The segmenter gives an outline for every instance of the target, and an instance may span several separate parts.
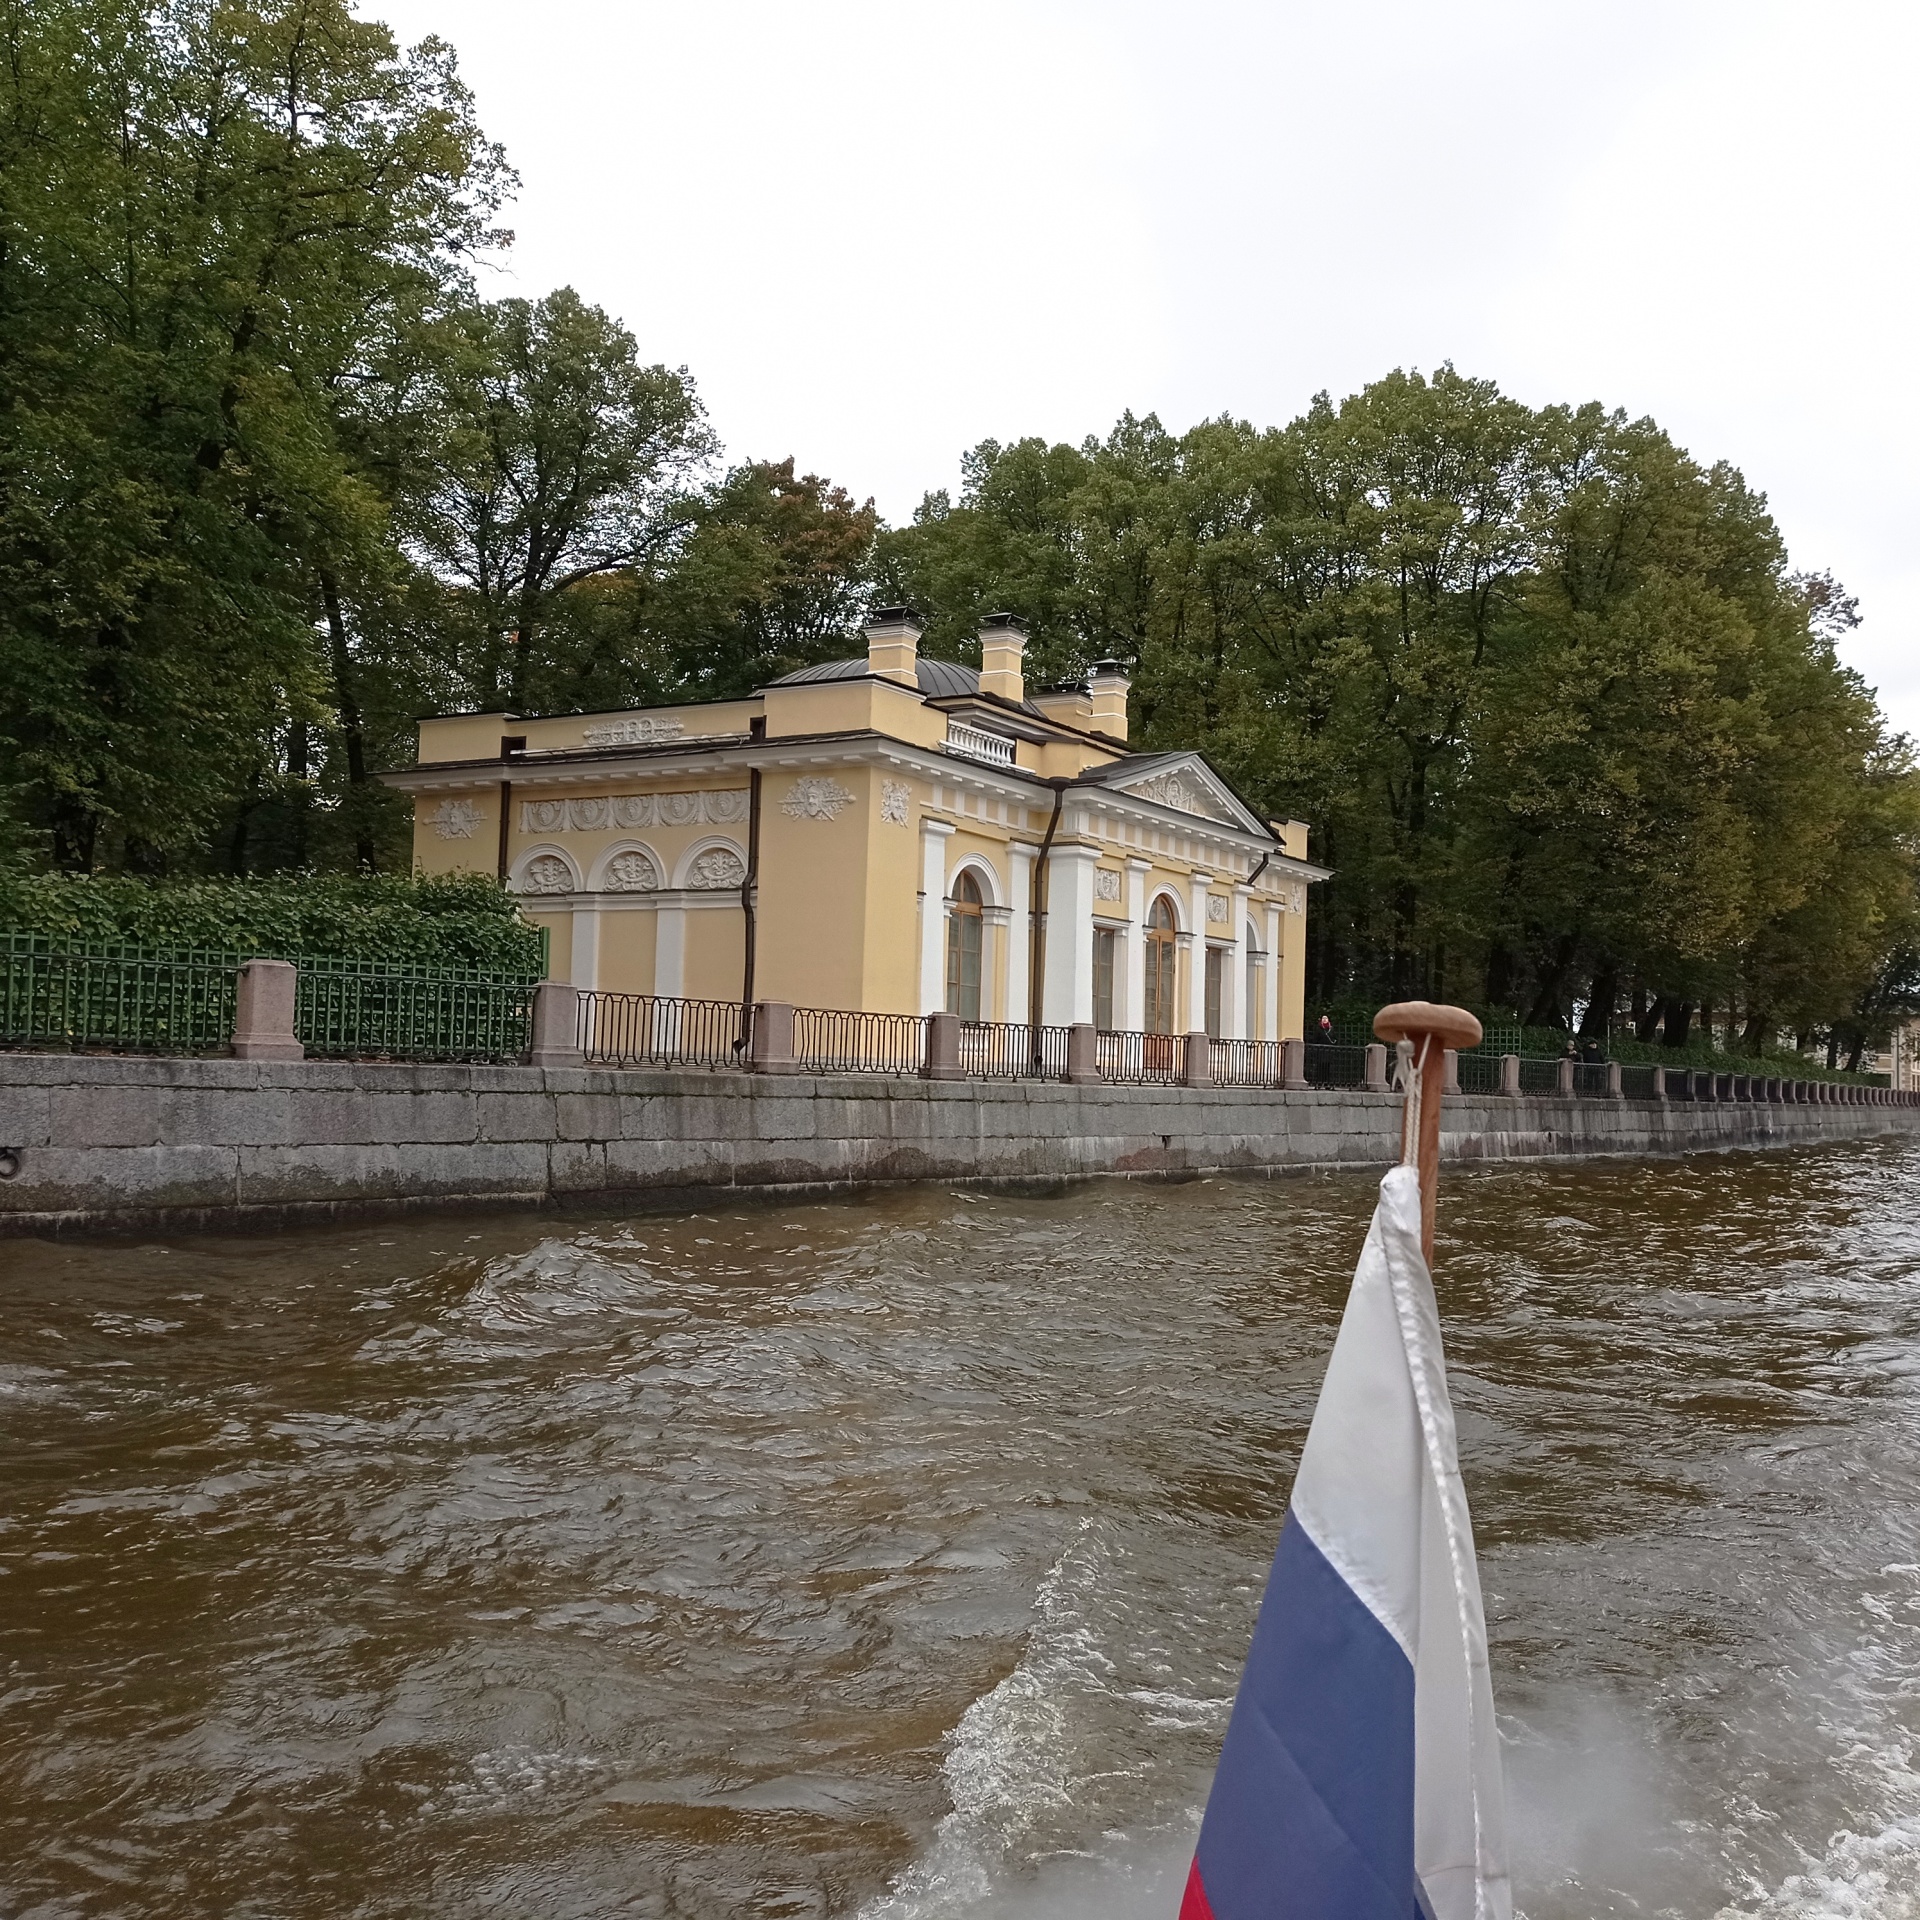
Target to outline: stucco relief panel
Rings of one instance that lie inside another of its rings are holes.
[[[661,883],[660,872],[651,857],[643,851],[629,849],[614,855],[608,863],[605,873],[604,886],[607,891],[649,893],[659,890]]]
[[[472,838],[479,825],[482,817],[479,809],[473,801],[464,799],[447,799],[440,803],[433,816],[434,829],[439,838],[450,840]]]
[[[521,891],[526,894],[541,895],[563,894],[573,891],[574,882],[572,870],[567,861],[557,854],[545,853],[533,856],[522,872]]]
[[[855,795],[830,776],[804,776],[795,781],[781,804],[783,813],[797,819],[834,820],[854,802]]]
[[[746,868],[739,854],[731,848],[715,847],[706,850],[696,856],[688,871],[687,884],[691,890],[721,890],[739,886],[746,878]]]

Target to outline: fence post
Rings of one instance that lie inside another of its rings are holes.
[[[235,1026],[232,1038],[233,1057],[243,1060],[288,1062],[304,1060],[304,1047],[296,1036],[297,969],[291,962],[269,959],[251,959],[238,969]]]
[[[952,1011],[936,1011],[926,1016],[927,1024],[925,1054],[922,1075],[931,1080],[957,1080],[965,1077],[960,1061],[960,1018]]]
[[[1203,1086],[1212,1082],[1211,1036],[1203,1031],[1193,1031],[1185,1036],[1181,1076],[1181,1084],[1189,1086]]]
[[[1443,1054],[1443,1067],[1442,1094],[1459,1094],[1461,1090],[1458,1070],[1459,1054],[1457,1049],[1444,1049]]]
[[[1618,1099],[1624,1097],[1621,1068],[1620,1063],[1610,1060],[1607,1064],[1606,1081],[1606,1093],[1609,1098]]]
[[[576,1068],[584,1065],[584,1055],[579,1036],[580,990],[564,982],[544,980],[535,985],[528,1064],[537,1068]]]
[[[1068,1030],[1065,1079],[1072,1084],[1090,1084],[1099,1082],[1098,1053],[1098,1031],[1092,1023],[1074,1023]]]
[[[1652,1098],[1663,1102],[1667,1099],[1666,1080],[1666,1069],[1662,1066],[1656,1066],[1651,1069],[1652,1083]]]
[[[1571,1057],[1563,1056],[1556,1062],[1556,1093],[1561,1096],[1572,1096],[1575,1090],[1575,1062]]]
[[[1500,1094],[1517,1098],[1521,1096],[1520,1069],[1520,1057],[1509,1053],[1500,1057]]]
[[[796,1073],[799,1069],[794,1043],[794,1009],[791,1003],[759,1002],[754,1006],[750,1055],[751,1071],[766,1073]]]
[[[1367,1092],[1384,1093],[1389,1091],[1387,1076],[1387,1049],[1383,1043],[1374,1042],[1367,1045],[1364,1051],[1364,1087]]]
[[[1282,1041],[1282,1088],[1289,1091],[1306,1090],[1308,1083],[1305,1072],[1305,1041],[1302,1037]]]

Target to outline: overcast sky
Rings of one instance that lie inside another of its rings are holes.
[[[454,42],[488,128],[523,176],[510,271],[493,289],[537,294],[567,282],[626,320],[647,357],[688,365],[732,457],[794,457],[904,520],[927,488],[954,485],[960,452],[983,438],[1103,434],[1122,410],[1154,411],[1175,430],[1219,412],[1277,425],[1324,387],[1339,397],[1396,366],[1456,365],[1534,403],[1595,400],[1652,415],[1701,460],[1730,459],[1770,498],[1797,567],[1834,569],[1867,615],[1848,652],[1899,725],[1920,734],[1920,409],[1913,376],[1920,10],[1886,0],[1612,0],[1607,6],[1530,0],[1184,0],[1184,4],[886,0],[359,0],[409,41],[433,31]]]

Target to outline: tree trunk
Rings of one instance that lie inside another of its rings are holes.
[[[1532,1006],[1523,1024],[1538,1027],[1562,1027],[1565,1023],[1560,1004],[1564,979],[1574,955],[1575,937],[1570,933],[1561,936],[1551,968],[1541,981]]]
[[[1765,1037],[1769,1023],[1764,1009],[1749,1006],[1741,1038],[1742,1050],[1757,1058],[1763,1054]]]
[[[1672,1004],[1666,996],[1660,995],[1641,1008],[1635,1020],[1636,1037],[1643,1044],[1652,1044],[1656,1035]]]
[[[1862,1063],[1866,1042],[1866,1036],[1863,1029],[1855,1035],[1852,1041],[1847,1064],[1847,1072],[1858,1074],[1862,1069]]]
[[[354,689],[351,657],[336,575],[323,568],[318,579],[328,626],[336,708],[343,737],[354,822],[356,864],[365,872],[377,871],[376,848],[365,817],[364,802],[367,779],[363,717]]]
[[[1668,1048],[1678,1049],[1686,1046],[1694,1011],[1694,1003],[1678,1000],[1671,1000],[1665,1003],[1664,1030],[1661,1044]]]
[[[1594,975],[1587,1006],[1580,1027],[1581,1038],[1610,1039],[1614,1003],[1618,996],[1618,975],[1615,967],[1610,962]]]

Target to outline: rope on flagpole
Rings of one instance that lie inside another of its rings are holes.
[[[1420,1001],[1391,1004],[1375,1016],[1374,1031],[1378,1039],[1396,1046],[1403,1040],[1412,1043],[1412,1069],[1405,1077],[1402,1162],[1417,1168],[1422,1201],[1422,1248],[1431,1264],[1436,1206],[1442,1090],[1439,1077],[1446,1050],[1476,1046],[1483,1036],[1479,1019],[1464,1009]]]

